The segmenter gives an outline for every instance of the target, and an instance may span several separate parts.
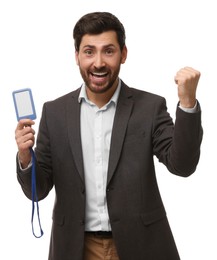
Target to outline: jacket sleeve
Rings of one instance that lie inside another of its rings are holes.
[[[192,174],[196,169],[199,160],[200,154],[200,149],[203,133],[201,122],[201,110],[198,102],[198,107],[197,112],[193,113],[189,113],[184,111],[177,106],[175,124],[173,124],[172,120],[167,111],[166,102],[164,98],[160,105],[156,108],[154,124],[153,125],[153,136],[154,154],[158,157],[159,161],[165,164],[169,171],[177,175],[181,176],[186,177]]]
[[[31,194],[31,181],[32,167],[35,167],[36,177],[36,187],[38,200],[42,200],[46,197],[53,186],[52,171],[52,166],[49,146],[49,137],[48,132],[46,126],[46,110],[44,105],[39,128],[39,133],[37,139],[37,145],[35,150],[36,160],[35,165],[33,165],[24,171],[20,169],[19,163],[17,157],[17,179],[20,184],[23,191],[27,198],[31,199],[32,195]]]

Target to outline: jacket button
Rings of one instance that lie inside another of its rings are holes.
[[[81,225],[84,225],[85,223],[84,219],[83,221],[82,219],[80,222]]]
[[[114,188],[113,186],[110,187],[105,190],[108,192],[109,192],[115,189]]]

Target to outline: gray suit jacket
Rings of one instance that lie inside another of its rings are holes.
[[[201,115],[200,109],[194,114],[184,112],[177,107],[176,120],[175,126],[167,111],[165,99],[156,95],[128,87],[122,81],[122,86],[115,115],[111,143],[107,181],[106,195],[110,220],[115,243],[121,260],[176,260],[180,259],[167,218],[156,180],[153,155],[157,156],[160,162],[164,163],[170,172],[180,176],[187,177],[195,171],[200,155],[200,146],[202,138]],[[36,170],[37,178],[37,192],[40,200],[46,197],[54,185],[56,196],[53,213],[53,221],[50,246],[49,260],[83,260],[85,205],[85,186],[80,131],[80,106],[78,99],[80,88],[58,99],[44,104],[39,129],[35,151],[37,160]],[[31,199],[31,170],[25,174],[21,173],[18,166],[18,179],[26,196]]]

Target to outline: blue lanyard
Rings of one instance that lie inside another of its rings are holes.
[[[32,215],[31,220],[32,228],[32,232],[35,237],[38,238],[42,237],[44,233],[41,227],[41,225],[39,213],[39,209],[37,193],[36,186],[36,180],[35,163],[35,154],[32,148],[29,150],[31,151],[32,159],[32,174],[31,178],[32,196]],[[33,222],[34,222],[35,204],[36,203],[37,214],[39,227],[40,229],[40,234],[39,236],[35,235],[34,226]]]

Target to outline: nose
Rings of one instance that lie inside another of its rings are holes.
[[[94,64],[94,65],[96,68],[100,68],[105,66],[105,63],[103,57],[101,53],[97,53],[95,57]]]

